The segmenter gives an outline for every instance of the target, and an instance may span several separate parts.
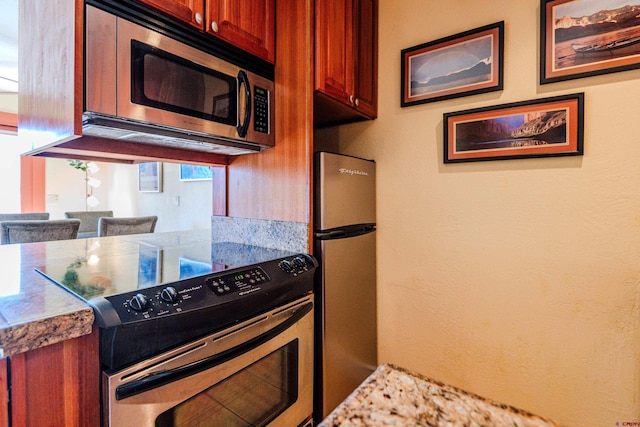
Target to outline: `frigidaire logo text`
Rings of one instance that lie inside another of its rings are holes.
[[[345,168],[340,168],[339,171],[340,174],[355,175],[359,175],[368,176],[368,173],[363,171],[347,169]]]

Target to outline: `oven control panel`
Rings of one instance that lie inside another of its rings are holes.
[[[258,267],[253,269],[241,271],[236,273],[215,277],[208,278],[204,281],[212,291],[218,295],[224,295],[230,293],[236,293],[240,296],[259,288],[261,284],[269,281],[270,279],[266,272],[262,268]]]
[[[306,255],[296,255],[241,269],[229,270],[187,279],[172,283],[109,296],[91,301],[97,314],[96,319],[99,326],[105,328],[159,318],[217,306],[221,309],[232,306],[237,301],[243,301],[254,295],[262,294],[266,298],[275,292],[292,286],[289,282],[294,281],[307,273],[312,274],[318,264]],[[312,291],[305,289],[301,293]]]

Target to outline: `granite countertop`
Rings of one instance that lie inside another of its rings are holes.
[[[520,426],[524,427],[559,426],[557,423],[510,406],[494,402],[452,386],[446,385],[399,367],[389,364],[382,364],[341,404],[321,423],[318,427],[393,426]]]
[[[9,356],[91,333],[94,320],[93,311],[86,302],[44,277],[34,270],[44,265],[58,263],[64,267],[80,253],[95,250],[97,255],[120,254],[138,254],[139,242],[150,242],[157,245],[197,241],[210,240],[210,231],[199,230],[177,232],[81,239],[0,246],[0,263],[2,267],[2,275],[0,279],[0,358]]]

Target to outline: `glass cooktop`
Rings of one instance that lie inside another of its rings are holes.
[[[213,243],[206,240],[182,242],[157,238],[136,242],[117,242],[98,239],[77,239],[85,240],[84,244],[79,244],[65,254],[57,254],[47,255],[44,263],[35,269],[51,280],[84,300],[127,292],[139,289],[173,282],[213,272],[242,267],[292,255],[293,252],[235,243]]]

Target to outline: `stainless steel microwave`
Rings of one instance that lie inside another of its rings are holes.
[[[86,26],[83,131],[84,135],[213,152],[229,155],[250,153],[274,146],[273,106],[274,82],[158,32],[91,6],[86,7]]]

